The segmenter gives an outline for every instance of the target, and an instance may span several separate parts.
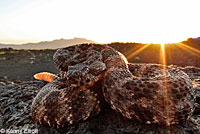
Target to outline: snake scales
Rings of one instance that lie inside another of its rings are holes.
[[[161,64],[140,64],[128,63],[122,54],[107,45],[87,44],[81,44],[60,49],[55,53],[53,58],[57,68],[60,73],[56,79],[44,86],[33,100],[31,110],[33,119],[41,124],[47,124],[50,126],[61,126],[70,125],[98,114],[101,109],[101,104],[104,99],[116,111],[121,113],[125,117],[131,119],[136,119],[144,123],[157,123],[161,125],[170,125],[181,121],[185,121],[192,115],[195,99],[195,95],[190,78],[182,71],[176,68],[166,66],[166,72]]]

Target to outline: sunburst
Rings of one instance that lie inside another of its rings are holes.
[[[164,96],[164,100],[163,100],[165,107],[166,115],[167,119],[166,120],[166,124],[169,124],[170,122],[170,116],[174,116],[172,115],[168,112],[173,110],[171,109],[170,108],[170,107],[168,103],[169,100],[168,100],[171,96],[171,94],[168,89],[168,87],[167,80],[168,82],[167,73],[167,67],[168,63],[167,59],[166,50],[169,50],[165,48],[167,47],[165,46],[170,47],[173,45],[181,48],[190,53],[192,53],[192,54],[197,56],[200,57],[200,52],[199,50],[187,45],[183,43],[169,43],[171,44],[165,43],[161,43],[160,46],[160,61],[159,61],[163,66],[163,76],[164,76],[163,80],[162,84],[163,82],[163,88],[161,89],[165,95]],[[135,51],[131,54],[127,56],[127,58],[128,60],[132,58],[136,55],[140,53],[144,50],[149,46],[152,44],[148,44]],[[168,134],[169,133],[171,133],[169,128]],[[170,126],[171,125],[167,126],[170,127]]]

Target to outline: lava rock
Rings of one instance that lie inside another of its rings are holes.
[[[41,88],[47,83],[43,82],[34,80],[36,81],[30,81],[12,84],[5,85],[0,88],[0,129],[37,129],[39,134],[70,134],[72,133],[77,134],[81,133],[94,134],[99,134],[104,133],[115,134],[128,133],[126,134],[139,133],[151,134],[166,133],[189,134],[193,133],[194,134],[200,133],[200,115],[197,111],[186,123],[181,124],[173,125],[169,127],[165,126],[160,126],[156,124],[146,125],[141,123],[137,121],[133,121],[125,118],[120,114],[111,109],[106,103],[104,109],[96,116],[88,119],[88,120],[80,122],[71,126],[66,127],[62,128],[53,128],[46,126],[42,126],[33,122],[31,116],[30,111],[30,107],[33,99]]]

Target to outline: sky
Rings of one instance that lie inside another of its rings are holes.
[[[153,43],[172,43],[186,40],[187,38],[200,36],[200,0],[0,0],[0,43],[15,44],[53,40],[63,38],[68,39],[76,37],[86,38],[100,43],[117,42],[130,42]]]

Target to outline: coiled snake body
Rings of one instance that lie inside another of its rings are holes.
[[[161,125],[169,125],[187,120],[192,115],[195,98],[195,95],[190,78],[183,72],[176,68],[164,66],[157,64],[138,64],[128,63],[122,54],[110,47],[105,45],[89,44],[82,44],[59,49],[54,55],[54,61],[58,70],[60,71],[59,77],[54,80],[43,87],[34,99],[31,108],[33,119],[43,124],[47,124],[50,126],[60,126],[69,125],[80,121],[81,120],[85,120],[90,117],[98,114],[101,108],[101,103],[104,98],[116,112],[120,112],[125,117],[131,119],[136,119],[145,123],[157,123]]]

